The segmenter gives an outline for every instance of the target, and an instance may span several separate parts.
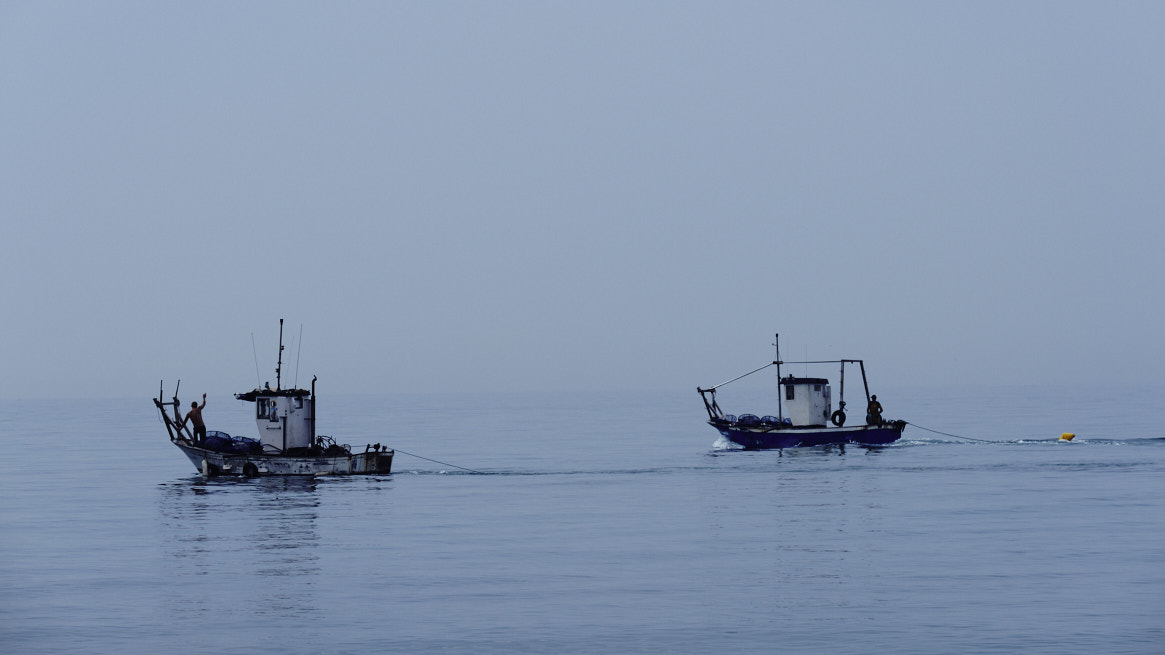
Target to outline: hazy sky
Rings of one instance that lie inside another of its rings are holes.
[[[785,357],[863,357],[875,383],[1146,383],[1161,386],[1165,217],[1165,2],[41,2],[0,2],[0,270],[3,328],[0,350],[0,397],[149,395],[182,377],[184,394],[240,392],[256,384],[253,332],[261,378],[273,382],[279,317],[287,318],[289,375],[293,377],[301,325],[300,387],[317,374],[330,393],[468,390],[672,389],[690,394],[771,359],[773,332],[780,332]]]

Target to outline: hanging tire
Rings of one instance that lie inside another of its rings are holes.
[[[259,476],[259,472],[257,467],[254,463],[248,462],[243,466],[243,475],[248,478],[253,478]]]
[[[843,411],[839,409],[832,414],[830,418],[831,422],[837,427],[842,427],[846,420],[846,415]]]

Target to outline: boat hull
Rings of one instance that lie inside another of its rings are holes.
[[[837,444],[884,445],[892,443],[900,438],[906,425],[904,421],[895,421],[879,425],[869,425],[846,427],[795,427],[739,426],[718,421],[708,421],[726,439],[746,449],[777,449]]]
[[[179,441],[175,443],[204,476],[233,475],[249,477],[270,476],[368,475],[390,473],[394,451],[382,450],[331,456],[322,454],[314,455],[291,455],[218,452]]]

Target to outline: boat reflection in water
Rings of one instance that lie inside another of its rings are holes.
[[[310,477],[270,477],[245,482],[236,478],[207,479],[196,477],[160,485],[159,513],[167,573],[178,593],[166,595],[167,612],[187,622],[213,624],[223,635],[207,633],[206,639],[226,638],[225,646],[252,630],[256,621],[283,621],[291,614],[302,617],[321,610],[315,600],[324,573],[321,565],[320,480]]]

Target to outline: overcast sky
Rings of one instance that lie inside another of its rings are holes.
[[[0,397],[152,395],[161,379],[221,396],[253,387],[257,377],[274,382],[278,318],[286,317],[286,371],[304,387],[315,373],[330,392],[653,389],[690,393],[771,360],[773,333],[779,332],[785,358],[864,357],[873,382],[1087,384],[1125,382],[1161,385],[1165,219],[1165,2],[0,2],[0,317]]]

